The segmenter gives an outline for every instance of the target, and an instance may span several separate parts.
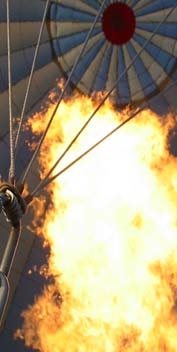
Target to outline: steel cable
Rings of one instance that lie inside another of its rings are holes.
[[[54,164],[47,174],[44,179],[40,181],[37,187],[41,187],[44,182],[46,184],[47,179],[49,178],[51,174],[59,163],[70,149],[75,142],[88,125],[99,110],[110,95],[117,85],[120,80],[127,72],[132,66],[137,59],[155,35],[157,32],[159,28],[167,19],[177,7],[177,3],[167,14],[162,20],[163,21],[159,22],[155,29],[150,36],[145,42],[141,49],[140,50],[134,57],[131,61],[129,65],[121,74],[113,85],[111,89],[106,93],[104,97],[100,103],[90,116],[88,119],[75,136],[69,144],[61,155]]]
[[[9,180],[13,185],[15,178],[15,157],[14,144],[14,140],[13,131],[14,133],[13,125],[12,106],[12,87],[11,68],[11,42],[10,23],[10,13],[9,0],[6,0],[6,5],[7,25],[7,41],[8,61],[8,84],[9,92],[8,96],[9,116],[9,124],[10,152],[10,159],[9,176]]]
[[[30,90],[34,73],[35,66],[37,57],[39,50],[41,40],[43,32],[45,22],[50,0],[47,0],[46,3],[44,10],[43,16],[40,28],[37,42],[36,46],[33,60],[30,74],[27,86],[24,100],[22,110],[19,124],[18,129],[16,134],[15,145],[15,151],[17,148],[18,144],[22,127],[23,121],[24,121],[26,106]]]
[[[80,59],[82,56],[84,52],[88,42],[97,22],[99,17],[106,2],[106,0],[104,0],[102,3],[93,23],[88,33],[79,53],[71,70],[67,80],[63,89],[63,90],[60,95],[57,103],[52,114],[46,127],[43,133],[36,149],[25,171],[21,182],[24,183],[29,173],[32,166],[38,155],[44,140],[55,116],[57,110],[64,96],[66,90],[71,80],[71,78],[78,64]]]
[[[152,102],[153,100],[157,98],[157,96],[163,95],[163,94],[177,84],[177,81],[175,81],[170,84],[163,92],[159,92],[158,94],[150,99],[149,102],[145,102],[139,109],[131,114],[128,118],[118,125],[89,148],[75,159],[72,161],[65,167],[56,174],[40,183],[37,186],[31,193],[31,197],[33,197],[53,181],[66,171],[80,160],[89,153],[101,144],[115,133],[134,118],[146,108],[148,108],[150,100]]]

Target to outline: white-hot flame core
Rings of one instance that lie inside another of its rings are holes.
[[[42,352],[155,352],[175,352],[177,348],[177,313],[175,307],[177,296],[177,233],[176,228],[177,160],[169,153],[167,142],[168,132],[172,125],[170,116],[163,125],[155,114],[149,111],[143,113],[65,173],[50,186],[53,205],[49,210],[44,221],[43,234],[50,244],[49,273],[56,276],[54,285],[46,288],[41,296],[37,298],[35,304],[24,313],[24,324],[21,333],[27,345],[37,348]],[[93,109],[93,102],[87,98],[76,97],[71,101],[62,103],[41,155],[41,162],[44,168],[49,168],[85,120],[85,116]],[[122,117],[107,103],[99,113],[94,122],[73,147],[62,166],[74,158],[118,123]],[[46,116],[37,116],[37,128],[33,120],[32,128],[39,131]],[[53,298],[55,292],[61,293],[62,301],[59,305]]]

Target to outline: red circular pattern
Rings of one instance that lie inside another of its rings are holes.
[[[127,4],[120,2],[115,2],[108,6],[105,10],[102,17],[102,25],[103,31],[107,40],[116,45],[120,45],[124,44],[129,41],[132,37],[134,33],[136,25],[136,21],[135,16],[133,11]]]

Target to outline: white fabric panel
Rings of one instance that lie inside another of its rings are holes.
[[[139,100],[144,98],[144,93],[142,89],[141,84],[138,77],[135,69],[133,65],[132,65],[127,72],[129,88],[130,90],[131,100]],[[123,51],[124,55],[125,65],[127,67],[129,66],[132,60],[129,55],[126,45],[123,45]]]
[[[97,0],[97,1],[100,5],[101,6],[103,2],[103,0]],[[107,4],[105,4],[104,7],[105,9],[107,6]],[[111,2],[116,2],[114,0]]]
[[[132,1],[134,0],[127,0],[126,3],[128,5],[133,8],[132,5]]]
[[[134,12],[135,10],[135,15],[137,10],[138,11],[146,6],[150,4],[152,4],[152,0],[141,0],[140,2],[139,0],[133,8]]]
[[[61,64],[63,69],[67,72],[72,66],[80,52],[83,45],[83,43],[81,43],[81,44],[68,51],[67,53],[59,57],[58,58],[59,63]],[[86,51],[87,51],[91,48],[98,43],[98,42],[103,36],[103,34],[101,32],[90,39],[87,44]],[[85,54],[86,53],[82,54],[85,55]]]
[[[84,88],[84,92],[89,93],[91,90],[95,81],[99,68],[104,57],[105,52],[107,49],[109,45],[106,40],[105,43],[102,47],[101,50],[99,50],[96,56],[87,69],[83,75],[80,81],[79,80],[78,88]]]
[[[167,8],[169,9],[165,9],[161,10],[151,13],[145,15],[139,16],[136,17],[137,23],[140,22],[148,23],[155,22],[161,22],[167,15],[170,11],[171,8]],[[171,15],[164,21],[168,23],[171,22],[176,22],[177,16],[177,7],[171,14]]]
[[[147,51],[143,50],[140,56],[141,59],[143,63],[153,80],[157,87],[168,77],[166,73],[162,67]],[[131,41],[133,42],[131,42],[137,52],[139,52],[141,50],[141,46],[134,40]]]
[[[20,22],[11,23],[10,27],[11,29],[11,52],[18,51],[28,47],[36,45],[38,37],[38,35],[41,24],[40,22],[24,22],[18,23]],[[6,24],[4,23],[0,23],[0,52],[1,56],[7,54],[7,50],[6,29]],[[46,24],[44,27],[43,34],[41,40],[41,44],[47,41],[49,41],[49,35]]]
[[[51,21],[50,23],[51,31],[51,37],[54,38],[59,38],[63,36],[72,35],[79,33],[80,33],[83,31],[89,31],[93,23],[91,22],[82,22],[78,23],[74,22],[62,22],[58,23],[58,22]],[[100,23],[96,23],[95,28],[99,28],[101,27]]]
[[[151,41],[151,42],[164,51],[175,56],[177,56],[177,40],[172,38],[168,38],[163,36],[159,34],[155,34]],[[143,37],[146,40],[150,38],[152,34],[152,32],[150,32],[140,29],[137,28],[136,33]]]
[[[114,45],[113,47],[111,59],[108,73],[106,85],[106,89],[107,91],[110,90],[117,79],[118,75],[118,50],[117,46]]]

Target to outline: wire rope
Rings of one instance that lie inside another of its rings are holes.
[[[151,102],[159,96],[163,95],[163,94],[177,84],[177,81],[175,81],[170,84],[163,92],[159,92],[155,97],[150,98],[149,102],[145,102],[139,109],[134,112],[125,120],[118,125],[113,129],[94,144],[89,148],[72,161],[65,167],[56,174],[51,177],[47,179],[45,179],[37,185],[35,189],[31,192],[31,196],[33,197],[39,192],[42,190],[53,181],[65,172],[80,160],[97,147],[109,138],[116,132],[129,122],[134,118],[146,108],[148,108],[150,100]]]
[[[10,149],[10,157],[9,176],[9,180],[13,185],[15,178],[15,160],[14,153],[15,155],[14,148],[13,124],[12,107],[12,86],[11,67],[11,42],[10,23],[10,13],[9,0],[6,0],[6,6],[7,26],[7,41],[8,61],[8,85],[9,91],[8,96],[9,116],[9,129]]]
[[[57,103],[52,114],[46,127],[43,133],[36,149],[26,169],[22,178],[22,183],[24,183],[29,173],[32,166],[38,155],[44,140],[55,116],[57,110],[59,106],[70,83],[73,74],[84,52],[88,42],[97,22],[101,13],[106,2],[106,0],[104,0],[101,5],[93,23],[92,24],[84,42],[72,68],[69,75],[64,87],[60,95]]]
[[[35,66],[39,49],[42,36],[43,32],[48,9],[50,1],[51,0],[47,0],[45,6],[42,19],[41,26],[40,26],[38,38],[36,46],[33,60],[30,74],[26,90],[21,115],[19,124],[18,129],[16,134],[15,145],[15,151],[17,148],[21,132],[22,126],[24,119],[27,101],[28,99],[34,73]]]
[[[117,85],[118,83],[127,72],[132,66],[137,59],[155,35],[157,32],[159,28],[167,19],[177,7],[177,3],[167,14],[162,20],[163,21],[159,22],[155,29],[150,36],[145,42],[141,49],[139,51],[133,58],[128,66],[121,74],[113,85],[111,89],[107,92],[100,103],[93,112],[90,116],[85,123],[74,137],[61,155],[54,164],[47,174],[44,179],[40,181],[39,186],[44,182],[44,184],[59,163],[70,149],[87,126],[105,102]]]

